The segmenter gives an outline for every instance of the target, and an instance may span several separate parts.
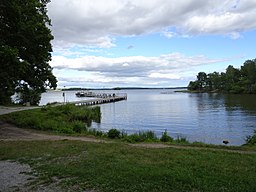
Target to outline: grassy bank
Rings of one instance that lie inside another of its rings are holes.
[[[167,132],[164,132],[161,138],[157,138],[157,137],[153,131],[142,131],[128,135],[126,132],[115,129],[111,129],[107,132],[103,132],[99,130],[89,128],[93,120],[94,122],[100,122],[101,116],[100,107],[95,107],[77,106],[70,104],[66,104],[68,105],[56,106],[54,107],[48,106],[41,108],[15,112],[8,114],[0,116],[0,119],[17,126],[23,128],[38,129],[36,130],[50,131],[67,134],[75,134],[90,135],[103,138],[117,139],[128,142],[132,143],[141,142],[159,142],[180,143],[187,144],[188,142],[186,138],[178,137],[176,140],[167,135]]]
[[[198,147],[166,148],[157,149],[151,148],[135,147],[123,142],[103,143],[90,143],[78,141],[72,141],[65,140],[61,141],[0,141],[0,160],[13,160],[30,164],[39,175],[39,180],[34,184],[49,183],[58,180],[64,191],[72,190],[81,191],[91,189],[95,189],[99,191],[123,191],[121,192],[149,191],[255,191],[256,187],[255,179],[256,175],[256,154],[249,154],[242,151],[239,153],[228,150],[216,150],[225,147],[221,146],[212,146],[199,143],[195,145]],[[46,107],[39,109],[17,112],[2,116],[0,118],[21,127],[44,130],[48,130],[61,133],[75,133],[92,134],[97,136],[115,139],[115,141],[142,142],[149,142],[186,143],[185,138],[180,138],[175,141],[165,132],[161,138],[156,138],[154,132],[140,132],[136,134],[127,135],[115,129],[109,130],[108,134],[95,130],[91,130],[87,128],[91,121],[100,121],[100,108],[76,107],[72,105],[66,105],[55,107]],[[255,145],[249,146],[229,148],[230,149],[243,150],[248,151],[255,150]],[[254,141],[256,137],[252,136],[250,139]]]
[[[126,132],[115,129],[111,129],[107,132],[103,132],[99,130],[89,128],[93,120],[94,122],[100,122],[101,116],[100,107],[74,106],[76,105],[68,104],[67,105],[57,106],[48,106],[40,108],[22,111],[15,112],[8,114],[0,116],[0,120],[2,120],[15,125],[22,128],[28,128],[46,131],[51,131],[57,133],[90,135],[98,137],[105,138],[116,139],[131,143],[144,142],[163,142],[171,144],[190,144],[186,138],[184,137],[173,138],[165,131],[159,139],[153,131],[142,131],[128,135]],[[253,136],[247,136],[246,143],[254,146],[256,143],[256,130]],[[208,147],[205,144],[197,142],[192,145],[203,146],[201,145]]]
[[[41,108],[23,111],[15,112],[1,116],[0,115],[0,119],[18,126],[19,127],[29,128],[33,129],[55,131],[53,132],[71,134],[75,133],[79,133],[87,131],[87,127],[91,125],[92,121],[100,122],[101,115],[100,111],[100,107],[94,107],[78,106],[67,104],[68,105],[57,106],[53,107],[49,106]]]
[[[66,189],[76,185],[77,191],[81,191],[85,189],[96,189],[100,191],[120,191],[124,192],[147,191],[242,191],[255,191],[256,187],[256,154],[243,154],[204,150],[167,148],[163,149],[154,149],[138,148],[120,143],[112,143],[108,144],[96,143],[90,143],[75,141],[49,141],[25,142],[18,141],[16,142],[0,142],[0,159],[3,160],[9,159],[16,160],[30,164],[40,175],[40,182],[51,182],[53,178],[62,180],[61,185]]]

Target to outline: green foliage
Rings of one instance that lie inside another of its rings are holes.
[[[86,132],[86,134],[91,135],[98,137],[104,137],[107,135],[105,133],[99,130],[92,128],[88,129]]]
[[[136,134],[132,134],[125,137],[124,140],[130,143],[132,143],[143,142],[142,137],[141,139],[139,135],[135,133]]]
[[[21,104],[28,103],[28,102],[32,105],[38,105],[40,101],[41,97],[41,92],[37,90],[33,89],[23,88],[25,89],[19,89],[19,103],[23,103]]]
[[[246,144],[251,145],[256,145],[256,130],[255,130],[253,135],[251,136],[247,136],[246,140]]]
[[[217,91],[221,91],[225,92],[238,94],[243,93],[256,93],[256,59],[252,59],[254,60],[248,60],[244,62],[243,66],[241,66],[241,69],[234,68],[233,66],[229,65],[227,68],[225,73],[220,74],[217,72],[207,74],[203,72],[199,72],[197,76],[197,80],[195,81],[191,81],[188,86],[189,91]]]
[[[72,122],[73,126],[72,124],[74,132],[79,133],[80,133],[85,130],[86,126],[85,125],[82,121],[74,121]]]
[[[60,133],[65,133],[70,134],[87,132],[86,125],[90,125],[92,121],[98,121],[100,117],[100,107],[91,108],[84,106],[77,106],[69,104],[60,106],[53,107],[49,106],[38,109],[16,112],[6,115],[1,117],[6,121],[15,124],[20,127],[22,127],[43,130],[49,130],[54,131]]]
[[[6,104],[10,103],[10,96],[17,92],[21,93],[20,103],[30,102],[33,104],[37,104],[40,98],[40,93],[44,92],[47,87],[56,88],[57,84],[57,81],[55,77],[52,73],[52,69],[48,63],[51,59],[52,46],[50,42],[53,38],[50,30],[48,27],[50,24],[50,20],[47,15],[46,5],[49,0],[11,0],[13,1],[5,0],[1,0],[0,5],[0,75],[0,104]],[[30,94],[34,95],[32,98]]]
[[[110,129],[107,134],[108,138],[115,139],[116,138],[120,138],[120,131],[116,129]]]
[[[165,130],[164,134],[163,132],[161,139],[160,137],[160,141],[165,142],[173,142],[173,138],[171,137],[167,134],[167,130]]]
[[[130,135],[125,136],[123,139],[128,142],[132,143],[141,142],[151,142],[158,141],[158,139],[153,131],[140,131],[139,133],[135,133]]]
[[[179,136],[178,136],[176,140],[175,138],[175,143],[184,144],[189,144],[189,141],[185,138],[187,137]]]
[[[197,81],[190,81],[189,86],[188,84],[188,89],[192,91],[193,90],[199,90],[199,82]]]

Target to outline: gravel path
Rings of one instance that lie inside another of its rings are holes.
[[[0,115],[7,114],[13,112],[26,110],[38,108],[40,107],[31,106],[33,107],[24,107],[26,106],[22,107],[10,107],[0,106]]]
[[[29,141],[36,140],[76,140],[81,141],[92,142],[107,143],[108,141],[103,140],[94,138],[86,137],[65,136],[57,135],[53,135],[45,134],[44,132],[40,131],[33,130],[29,129],[22,129],[10,124],[3,122],[0,121],[0,141],[10,141],[27,140],[31,140]]]
[[[32,183],[38,178],[32,174],[35,173],[28,164],[22,164],[18,162],[10,161],[0,161],[0,192],[64,192],[62,191],[67,192],[76,191],[78,187],[71,187],[67,189],[61,188],[59,184],[61,180],[54,178],[52,183],[48,183],[40,184]],[[96,191],[91,191],[89,190],[85,192],[94,192]]]
[[[0,161],[0,191],[3,192],[22,191],[28,191],[29,189],[29,183],[33,180],[36,178],[31,174],[32,172],[32,170],[29,165],[21,164],[16,162],[6,161]]]

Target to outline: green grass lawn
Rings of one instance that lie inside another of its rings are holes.
[[[246,154],[232,153],[221,151],[186,149],[176,149],[170,148],[158,149],[138,148],[122,143],[91,143],[76,141],[21,141],[4,142],[0,142],[0,160],[12,159],[30,164],[40,175],[41,179],[49,183],[53,177],[62,178],[69,178],[63,180],[62,184],[64,188],[76,185],[81,189],[96,189],[100,191],[120,191],[124,192],[147,191],[229,191],[256,191],[256,154]]]

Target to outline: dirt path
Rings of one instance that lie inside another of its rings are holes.
[[[154,143],[142,143],[140,144],[131,144],[131,146],[135,147],[152,148],[170,148],[181,149],[198,150],[218,151],[233,153],[248,154],[256,154],[256,151],[249,151],[233,149],[214,148],[206,147],[188,146],[176,145],[170,145]]]
[[[9,141],[28,140],[30,141],[35,140],[76,140],[90,142],[100,142],[104,143],[109,142],[104,140],[87,137],[64,136],[56,135],[51,135],[43,133],[41,132],[43,131],[38,131],[27,129],[22,129],[10,124],[4,122],[0,122],[0,141]]]
[[[20,141],[25,140],[23,141],[50,140],[54,141],[63,140],[73,140],[89,142],[106,143],[110,143],[110,141],[108,141],[100,139],[87,137],[70,136],[52,135],[46,134],[45,132],[28,129],[22,129],[10,124],[4,122],[0,122],[0,141]],[[220,151],[233,153],[248,154],[256,154],[256,151],[235,150],[231,149],[212,148],[200,147],[192,146],[170,145],[159,143],[140,143],[136,144],[129,144],[129,146],[147,148],[169,148],[197,150],[198,150]]]
[[[8,114],[9,113],[19,111],[27,110],[31,109],[40,108],[38,107],[33,106],[29,107],[24,107],[26,106],[22,107],[10,107],[0,106],[0,115]]]

